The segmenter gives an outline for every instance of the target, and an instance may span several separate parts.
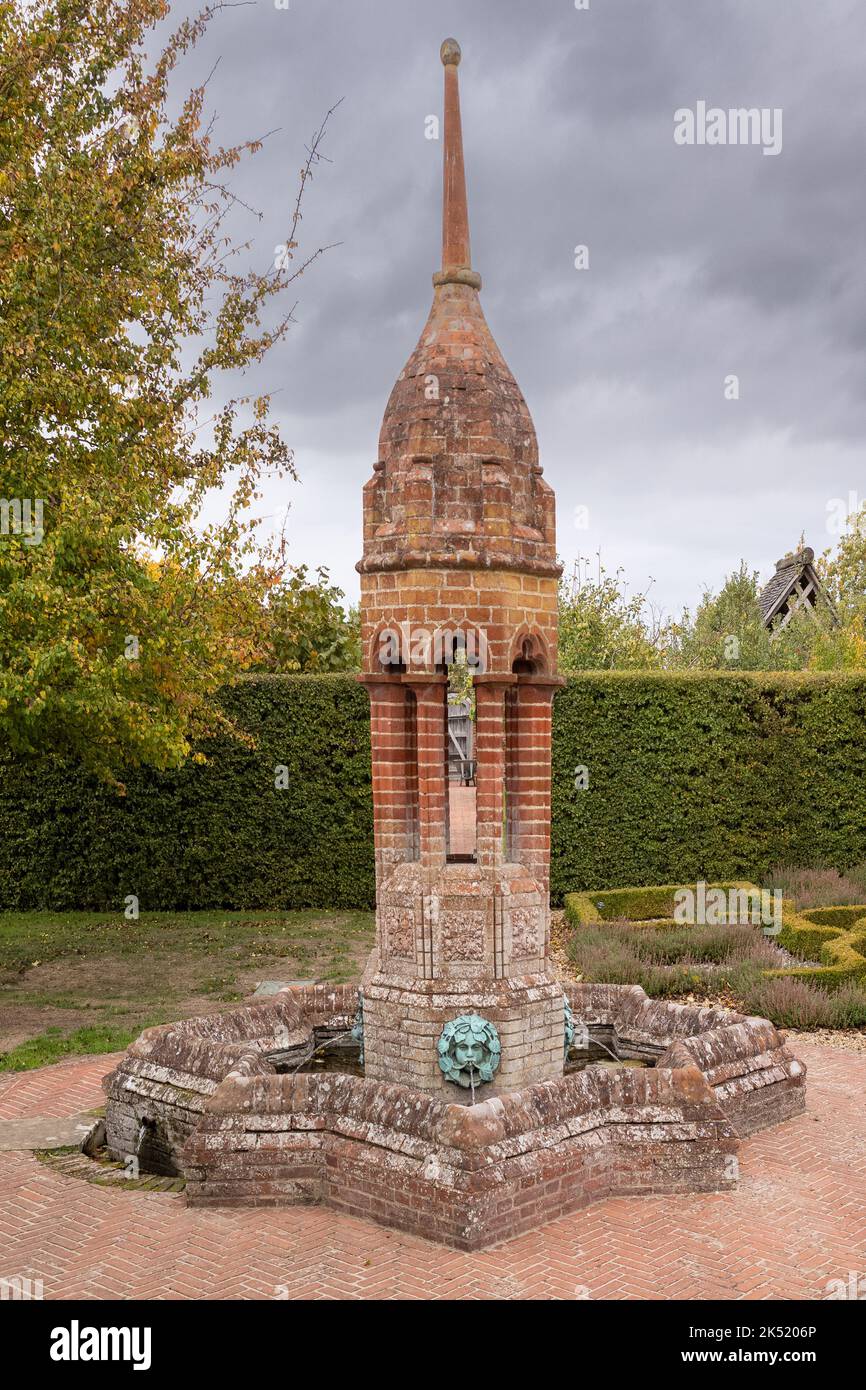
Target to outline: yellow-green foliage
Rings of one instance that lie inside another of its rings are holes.
[[[799,915],[807,921],[829,927],[847,927],[858,921],[866,915],[866,905],[847,905],[846,906],[813,908],[801,911]]]
[[[591,895],[587,893],[571,893],[564,896],[564,908],[566,920],[573,926],[577,927],[593,924],[604,920]],[[605,894],[598,894],[598,899],[603,900]]]
[[[821,962],[817,965],[770,971],[771,975],[793,977],[831,990],[852,981],[866,981],[866,906],[812,909],[797,913],[786,899],[782,913],[783,928],[778,940],[792,955]],[[835,920],[838,925],[829,925]]]
[[[677,892],[687,888],[694,892],[696,884],[673,883],[648,887],[628,887],[609,889],[597,892],[568,893],[564,899],[567,918],[575,925],[585,925],[593,922],[614,920],[623,918],[635,923],[669,921],[673,926],[674,897]],[[706,889],[721,889],[726,893],[731,889],[739,889],[755,895],[760,899],[760,890],[747,881],[708,884]]]

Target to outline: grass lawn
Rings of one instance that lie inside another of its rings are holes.
[[[67,1055],[112,1051],[125,1047],[145,1026],[214,1010],[249,996],[260,979],[315,979],[343,983],[358,979],[374,939],[373,913],[308,911],[144,913],[134,922],[116,913],[0,913],[0,1070],[18,1070],[43,1065]]]

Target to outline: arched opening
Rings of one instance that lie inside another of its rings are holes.
[[[446,708],[446,775],[447,783],[446,816],[446,857],[449,862],[475,862],[477,855],[476,765],[475,752],[475,698],[472,670],[465,635],[457,631],[447,651],[443,652],[443,668],[448,677]]]
[[[528,634],[519,639],[512,663],[512,673],[531,675],[543,673],[546,668],[546,661],[542,644],[539,638]]]
[[[385,624],[377,631],[371,641],[369,670],[394,675],[406,674],[407,669],[404,636],[399,626]]]
[[[527,697],[530,692],[519,681],[506,693],[504,717],[504,760],[503,857],[507,862],[519,862],[521,858],[521,823],[527,815],[526,800],[532,789],[532,725],[527,720]],[[539,635],[525,629],[517,634],[512,651],[512,675],[529,677],[544,674],[547,668],[546,646]]]

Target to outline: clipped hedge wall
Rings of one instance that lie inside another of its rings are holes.
[[[368,694],[352,676],[330,675],[319,677],[248,677],[220,697],[225,708],[258,742],[254,751],[225,736],[201,747],[209,762],[166,773],[139,770],[126,775],[127,794],[121,797],[71,767],[0,762],[0,908],[120,909],[127,893],[139,896],[140,909],[370,907],[374,902]],[[274,788],[277,764],[289,768],[288,787]]]
[[[797,914],[786,900],[783,905],[783,929],[777,941],[796,956],[813,958],[819,963],[812,967],[807,966],[770,972],[775,975],[789,976],[833,990],[853,981],[864,983],[866,979],[866,907],[854,908],[860,917],[851,920],[849,908],[807,910]]]
[[[558,902],[568,891],[604,887],[747,879],[761,883],[772,864],[849,866],[866,859],[866,675],[606,672],[575,675],[556,698],[553,756],[552,897]],[[574,790],[574,771],[579,764],[588,767],[589,790]]]
[[[352,675],[248,677],[221,697],[226,707],[257,740],[255,751],[223,738],[204,748],[209,763],[168,773],[129,772],[123,799],[67,765],[0,760],[0,908],[117,909],[129,892],[138,895],[141,909],[369,907],[374,899],[368,696]],[[555,699],[553,752],[552,897],[588,888],[748,879],[760,883],[771,864],[828,864],[843,869],[866,858],[866,676],[829,676],[604,672],[575,675]],[[278,792],[273,781],[278,763],[289,767],[289,787]],[[589,790],[575,790],[575,768],[588,767]]]

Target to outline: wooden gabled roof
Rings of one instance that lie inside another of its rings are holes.
[[[836,621],[835,609],[826,594],[814,566],[814,550],[810,547],[804,547],[777,560],[775,573],[758,597],[765,626],[769,627],[781,613],[784,622],[795,608],[805,605],[814,610],[819,601],[832,621]]]

